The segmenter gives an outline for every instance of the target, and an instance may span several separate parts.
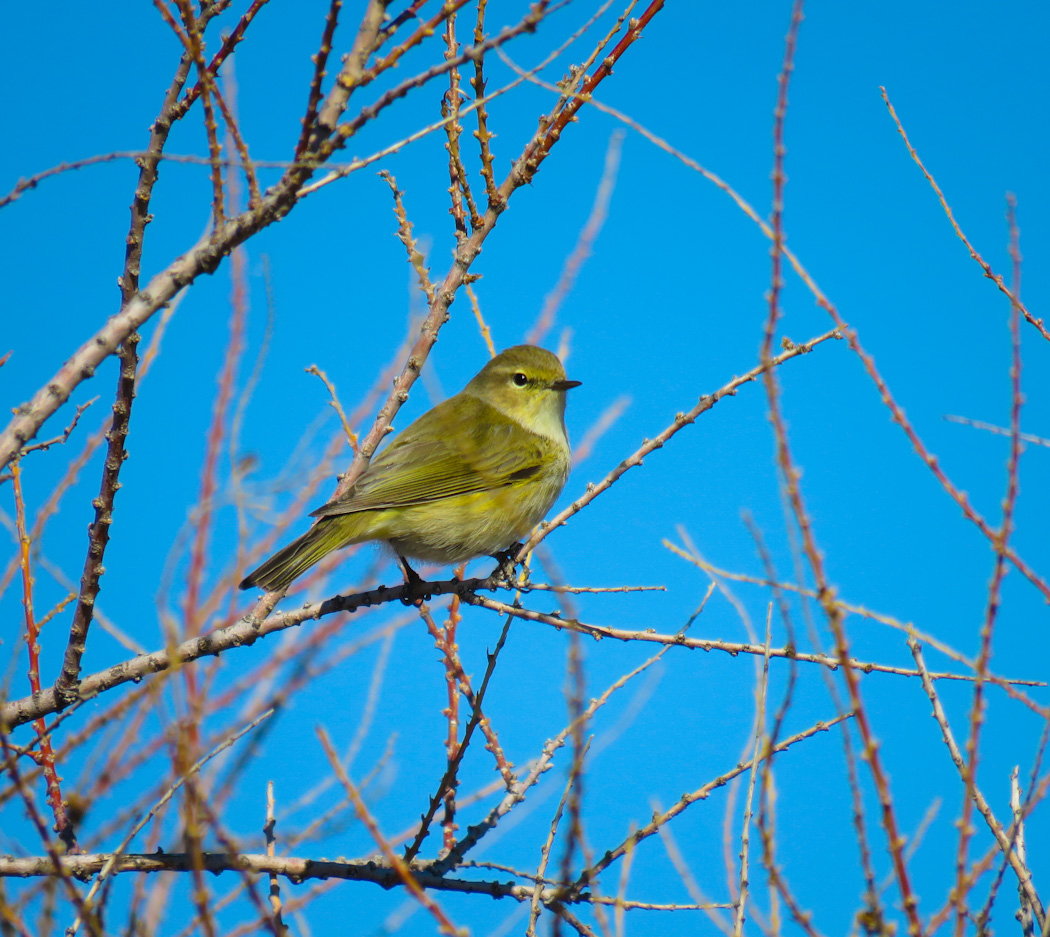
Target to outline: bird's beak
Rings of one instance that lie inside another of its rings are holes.
[[[570,380],[556,380],[550,385],[552,390],[559,391],[565,391],[580,386],[583,382]]]

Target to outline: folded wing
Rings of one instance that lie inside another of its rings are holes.
[[[431,410],[404,431],[374,459],[363,476],[345,496],[322,506],[311,516],[329,516],[419,504],[512,485],[538,474],[557,460],[558,454],[549,440],[526,430],[480,399],[471,395],[460,395]]]

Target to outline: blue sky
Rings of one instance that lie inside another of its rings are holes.
[[[801,27],[786,130],[786,241],[858,334],[929,448],[990,523],[999,523],[1009,439],[943,420],[947,414],[1009,424],[1009,304],[968,255],[899,137],[878,92],[882,85],[974,245],[999,273],[1009,274],[1004,196],[1016,194],[1024,260],[1023,299],[1036,316],[1046,315],[1048,218],[1045,40],[1050,14],[1042,3],[809,4]],[[577,441],[619,396],[631,404],[567,483],[564,505],[698,399],[755,365],[767,308],[770,245],[753,222],[702,176],[628,129],[608,219],[545,344],[569,343],[569,431]],[[419,303],[379,169],[394,173],[435,277],[443,276],[453,247],[444,138],[434,135],[312,196],[246,246],[251,290],[247,351],[237,375],[243,389],[264,344],[267,351],[242,419],[237,456],[257,460],[248,484],[259,537],[337,426],[309,364],[325,369],[351,410],[395,353]],[[829,343],[778,371],[794,454],[828,572],[844,599],[914,623],[967,655],[975,654],[994,554],[914,454],[846,342]],[[721,402],[547,541],[568,581],[578,585],[665,584],[667,592],[579,597],[580,619],[635,629],[678,630],[699,603],[709,580],[660,544],[684,530],[713,565],[758,576],[763,570],[740,513],[754,516],[782,578],[793,575],[764,394],[757,383]],[[160,613],[179,607],[187,564],[179,543],[198,493],[205,438],[229,330],[229,263],[191,288],[168,327],[160,357],[137,397],[100,604],[110,618],[149,650],[164,644]],[[597,95],[732,184],[765,218],[770,210],[773,108],[790,5],[668,3]],[[6,97],[0,188],[63,161],[142,147],[179,51],[176,40],[146,4],[105,19],[72,4],[44,24],[29,6],[9,10],[3,57],[8,86],[33,89]],[[135,166],[120,160],[49,179],[0,213],[4,266],[1,386],[9,408],[28,398],[115,311]],[[630,826],[737,763],[754,710],[752,660],[674,651],[597,719],[586,790],[588,841],[598,853],[620,842]],[[499,347],[523,340],[589,214],[616,119],[584,110],[530,186],[516,193],[476,264],[478,300]],[[839,739],[828,733],[777,760],[779,862],[824,933],[848,929],[862,889]],[[944,800],[911,867],[924,915],[942,905],[952,880],[960,786],[917,680],[872,674],[862,684],[904,830],[911,835],[936,797]],[[370,803],[388,833],[409,826],[443,767],[443,673],[421,624],[398,631],[355,774],[362,775],[399,733]],[[374,646],[315,681],[280,714],[224,819],[247,837],[259,828],[266,779],[286,803],[329,771],[312,729],[321,721],[343,749],[358,727],[379,652]],[[289,158],[326,4],[265,7],[235,59],[242,130],[256,159]],[[524,763],[565,723],[565,635],[540,624],[517,623],[501,660],[488,711],[513,762]],[[143,269],[149,276],[188,248],[206,227],[209,183],[201,166],[166,164],[156,192]],[[1046,677],[1046,604],[1015,569],[1005,580],[992,667],[1005,676]],[[1004,817],[1010,767],[1029,770],[1042,726],[1033,714],[991,690],[978,782]],[[463,294],[395,428],[463,385],[488,355]],[[1048,448],[1030,444],[1022,457],[1015,548],[1035,569],[1050,575]],[[673,828],[682,851],[712,898],[726,895],[720,864],[724,790],[689,809]],[[76,581],[101,461],[96,456],[45,531],[42,552]],[[567,769],[564,757],[526,804],[534,812],[476,858],[532,868]],[[528,84],[492,104],[497,176],[502,177],[552,98]],[[1050,437],[1050,344],[1023,325],[1024,432]],[[310,917],[317,933],[354,911],[362,933],[376,933],[402,898],[346,885],[320,899]],[[366,155],[438,117],[439,88],[415,92],[354,141],[346,155]],[[658,841],[649,839],[636,857],[628,896],[655,901],[689,900]],[[788,274],[779,333],[801,342],[832,326],[805,286]],[[585,643],[589,697],[654,651],[651,646]],[[848,634],[857,657],[905,666],[911,660],[900,634],[851,616]],[[529,68],[590,14],[580,0],[507,50]],[[801,666],[787,734],[835,714],[818,669]],[[459,632],[463,658],[479,679],[502,622],[470,609]],[[28,509],[38,508],[76,450],[68,447],[25,461]],[[477,934],[495,933],[514,908],[442,896],[451,917]],[[225,491],[209,550],[211,577],[220,576],[236,546],[236,517]],[[738,613],[717,596],[692,629],[703,637],[745,640]],[[111,360],[72,399],[100,398],[77,431],[84,438],[108,408],[117,366]],[[357,824],[299,854],[353,855],[374,850]],[[276,638],[223,658],[217,680],[230,682],[281,644]],[[84,666],[91,672],[128,656],[107,634],[93,632]],[[19,643],[21,597],[12,586],[2,597],[4,656]],[[365,550],[329,578],[327,595],[358,584],[375,555]],[[172,133],[170,153],[205,153],[199,115]],[[43,636],[45,673],[56,674],[68,613]],[[464,792],[492,778],[488,755],[479,749],[464,767]],[[769,594],[741,583],[732,587],[759,628]],[[942,685],[952,723],[965,726],[970,691]],[[869,783],[868,813],[879,875],[890,869]],[[659,916],[637,910],[626,921],[631,934],[667,933]],[[590,33],[544,74],[554,82],[594,44]],[[36,604],[48,609],[66,590],[41,569]],[[405,60],[395,79],[428,67],[439,54],[426,45]],[[516,21],[523,4],[490,4],[490,27]],[[684,934],[714,932],[703,915],[673,918]],[[347,49],[358,4],[347,4],[335,49]],[[1006,882],[997,925],[1008,928],[1015,888]],[[1050,836],[1045,811],[1028,828],[1031,844]],[[403,932],[433,933],[432,922],[418,912]],[[1031,855],[1036,884],[1050,880],[1044,856]],[[52,436],[70,417],[62,410],[42,432]],[[788,669],[773,662],[774,699]],[[0,487],[0,507],[11,514],[11,485]],[[19,658],[12,693],[27,692]],[[492,57],[493,86],[510,73]],[[336,639],[338,648],[361,635],[352,626]],[[988,846],[981,827],[972,856]]]

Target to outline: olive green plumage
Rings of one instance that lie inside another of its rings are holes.
[[[508,349],[491,360],[460,393],[422,415],[378,454],[348,493],[312,512],[319,519],[308,532],[269,558],[239,584],[243,590],[258,585],[270,591],[283,588],[334,549],[366,541],[386,541],[399,556],[452,565],[478,556],[495,554],[522,538],[545,516],[564,486],[570,467],[570,448],[564,424],[565,392],[580,382],[568,381],[558,357],[537,346],[523,345]]]

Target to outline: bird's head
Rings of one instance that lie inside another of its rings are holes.
[[[582,382],[567,380],[563,365],[556,355],[540,347],[531,345],[520,345],[509,348],[490,360],[466,387],[465,392],[480,398],[523,425],[527,429],[547,436],[564,435],[563,417],[565,406],[565,392]]]

